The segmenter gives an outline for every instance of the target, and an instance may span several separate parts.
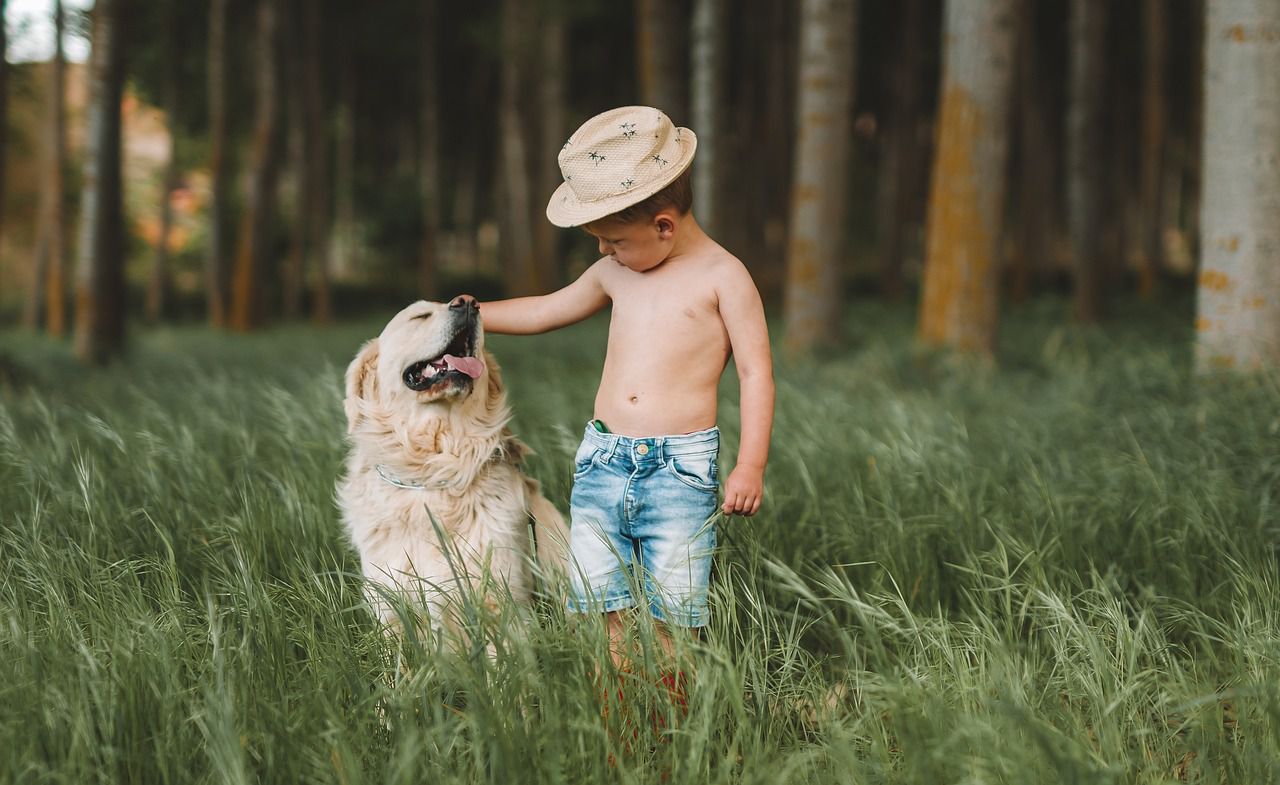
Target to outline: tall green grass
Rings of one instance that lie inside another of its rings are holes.
[[[473,631],[496,636],[495,654],[444,651],[426,635],[389,644],[363,606],[357,558],[341,532],[332,495],[344,451],[340,374],[361,341],[381,329],[376,322],[233,337],[191,328],[144,332],[127,362],[101,371],[77,367],[65,347],[14,333],[2,341],[24,378],[0,386],[0,780],[18,782],[479,782],[1116,783],[1280,781],[1280,376],[1200,381],[1191,378],[1185,314],[1140,313],[1100,330],[1061,327],[1061,304],[1045,300],[1006,319],[999,370],[968,367],[912,348],[910,311],[865,304],[850,312],[854,348],[804,361],[778,355],[778,408],[765,508],[753,519],[721,519],[712,627],[688,647],[696,668],[688,714],[675,723],[655,681],[659,662],[644,656],[603,719],[598,671],[607,651],[602,624],[570,620],[552,603],[537,607],[538,623],[511,637],[503,620],[476,613]],[[537,452],[527,467],[565,509],[573,448],[590,410],[603,350],[603,321],[542,337],[489,339],[504,368],[520,434]],[[730,370],[721,404],[728,462],[737,442],[736,388]]]

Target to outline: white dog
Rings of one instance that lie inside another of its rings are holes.
[[[396,314],[378,337],[365,344],[347,370],[345,406],[350,444],[345,476],[338,483],[337,494],[345,526],[360,555],[370,600],[383,622],[393,630],[400,628],[396,610],[386,599],[390,593],[427,610],[433,628],[447,627],[451,604],[463,594],[462,581],[479,587],[487,604],[509,596],[519,603],[528,603],[532,593],[535,544],[537,564],[547,572],[563,572],[568,532],[560,512],[540,494],[540,485],[520,471],[519,462],[529,450],[506,428],[510,415],[497,363],[483,348],[484,337],[476,301],[462,296],[447,304],[418,301]]]

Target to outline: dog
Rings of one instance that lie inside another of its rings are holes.
[[[338,480],[337,498],[345,528],[360,556],[368,598],[382,624],[393,634],[403,630],[397,604],[425,610],[432,629],[457,631],[451,619],[464,595],[479,585],[482,600],[492,608],[507,597],[524,606],[532,599],[537,571],[547,576],[564,574],[568,537],[563,515],[542,495],[539,483],[521,471],[521,461],[531,451],[507,428],[510,414],[498,364],[484,348],[484,333],[476,300],[464,295],[447,304],[419,300],[400,311],[377,337],[364,344],[345,372],[345,401],[349,446],[344,476]]]

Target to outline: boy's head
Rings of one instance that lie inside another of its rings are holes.
[[[674,245],[676,232],[684,216],[689,212],[692,202],[691,172],[687,169],[669,184],[653,195],[635,204],[599,219],[583,224],[582,229],[597,240],[600,254],[611,256],[615,262],[638,272],[644,272],[657,266],[670,254]]]
[[[599,236],[593,229],[617,225],[652,224],[663,211],[673,211],[677,217],[687,214],[692,200],[688,172],[696,147],[696,136],[689,129],[675,127],[665,113],[650,107],[630,106],[610,110],[592,118],[577,129],[560,151],[558,158],[564,181],[551,197],[545,214],[552,223],[560,227],[586,226]]]

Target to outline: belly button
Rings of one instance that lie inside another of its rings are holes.
[[[637,396],[632,395],[629,399],[630,403],[634,404],[638,403],[638,396]]]

